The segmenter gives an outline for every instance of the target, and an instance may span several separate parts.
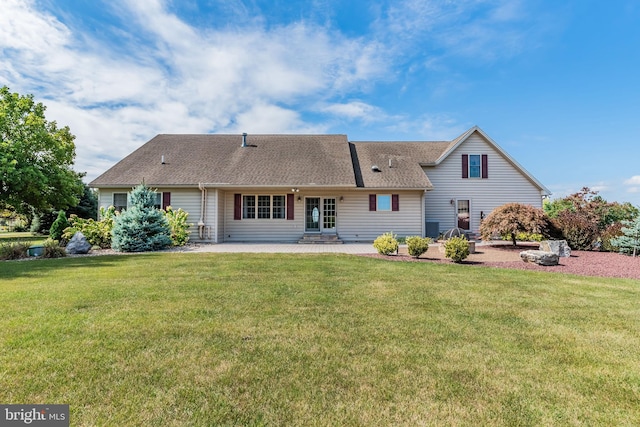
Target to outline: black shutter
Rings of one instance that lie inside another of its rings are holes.
[[[469,170],[469,161],[468,156],[467,154],[463,154],[462,157],[462,178],[464,179],[468,178]]]
[[[234,220],[241,220],[242,214],[242,198],[241,194],[234,194]]]
[[[294,220],[294,194],[287,194],[287,205],[286,210],[287,220]]]
[[[376,195],[374,194],[370,194],[369,197],[369,211],[376,211]]]
[[[481,157],[482,170],[481,174],[483,179],[487,179],[488,177],[488,155],[484,154]]]
[[[399,195],[397,194],[392,194],[392,211],[399,211]]]
[[[162,209],[166,210],[167,207],[171,205],[171,193],[169,192],[163,192],[162,195]]]

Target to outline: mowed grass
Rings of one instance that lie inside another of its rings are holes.
[[[32,245],[41,244],[45,241],[48,236],[39,235],[35,235],[29,232],[0,232],[0,244],[11,242],[22,242],[32,244]]]
[[[640,425],[640,282],[432,263],[402,263],[345,255],[209,254],[161,253],[129,256],[111,256],[0,263],[0,403],[69,403],[72,426],[352,425]]]

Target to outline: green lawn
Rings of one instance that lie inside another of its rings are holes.
[[[48,236],[34,235],[29,232],[0,232],[0,245],[4,242],[17,241],[22,242],[29,243],[33,245],[38,244],[42,244]]]
[[[73,426],[369,425],[640,425],[640,281],[596,278],[429,263],[402,263],[344,255],[204,254],[159,253],[143,255],[0,262],[0,403],[69,403]]]

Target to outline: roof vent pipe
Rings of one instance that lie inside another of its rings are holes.
[[[247,133],[243,133],[242,136],[242,143],[241,147],[247,147]]]
[[[392,168],[392,160],[390,157],[388,163],[389,168]]]
[[[165,157],[163,154],[161,157],[161,164],[163,164],[164,166],[165,162]]]

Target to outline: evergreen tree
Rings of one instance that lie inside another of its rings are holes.
[[[117,251],[128,252],[155,251],[171,246],[171,235],[169,226],[163,212],[155,207],[156,192],[141,184],[129,193],[128,207],[124,212],[115,218],[112,234],[112,248]]]
[[[624,226],[621,230],[623,235],[613,239],[611,239],[611,245],[618,248],[621,253],[626,253],[631,254],[635,257],[637,255],[640,248],[640,215],[633,220],[626,220],[621,222]]]
[[[70,225],[63,210],[60,210],[56,219],[51,226],[49,234],[51,239],[59,241],[61,238],[65,229]]]

